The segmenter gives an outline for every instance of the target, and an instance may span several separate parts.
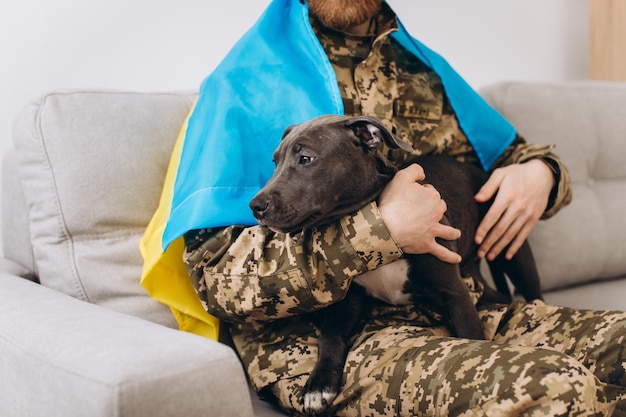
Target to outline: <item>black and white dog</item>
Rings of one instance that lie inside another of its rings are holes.
[[[361,315],[367,295],[392,304],[409,304],[426,295],[442,308],[454,336],[484,340],[484,332],[477,311],[462,277],[468,275],[483,281],[485,291],[481,302],[509,302],[511,297],[504,274],[508,276],[526,300],[542,299],[538,273],[530,247],[526,241],[510,262],[502,255],[489,264],[498,291],[491,289],[482,279],[474,234],[489,205],[475,203],[474,196],[489,176],[481,169],[444,156],[420,156],[410,160],[423,166],[427,182],[439,191],[448,208],[443,221],[461,230],[461,238],[455,241],[441,241],[443,245],[460,254],[463,259],[461,265],[447,264],[430,255],[406,255],[400,260],[357,277],[346,299],[322,311],[323,317],[320,327],[318,362],[308,381],[304,394],[305,410],[311,414],[322,413],[337,395],[348,350],[348,340]],[[378,150],[384,144],[393,149],[414,150],[394,135],[377,119],[368,117],[320,116],[305,123],[288,127],[274,155],[276,167],[274,175],[249,204],[258,222],[277,232],[291,232],[328,223],[354,211],[375,200],[397,170]]]

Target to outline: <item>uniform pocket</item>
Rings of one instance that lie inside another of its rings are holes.
[[[419,119],[428,122],[437,122],[442,119],[443,111],[443,103],[431,102],[421,102],[414,100],[409,100],[395,99],[393,103],[393,110],[394,118]]]

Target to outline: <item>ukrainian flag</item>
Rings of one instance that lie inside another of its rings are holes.
[[[343,106],[333,69],[310,26],[307,3],[296,0],[274,0],[257,22],[233,48],[222,62],[203,82],[198,99],[182,128],[172,155],[159,205],[142,239],[140,247],[144,260],[142,283],[151,296],[169,306],[177,319],[181,329],[215,339],[218,335],[218,320],[207,313],[201,304],[190,281],[182,260],[184,233],[193,229],[234,225],[252,225],[256,222],[247,204],[273,174],[272,155],[286,127],[325,114],[343,114]],[[450,66],[443,58],[409,35],[399,21],[399,30],[391,36],[439,74],[462,128],[474,147],[486,170],[515,138],[515,129],[479,96]]]

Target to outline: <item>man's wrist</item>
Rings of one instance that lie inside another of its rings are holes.
[[[555,204],[558,193],[560,177],[560,167],[557,161],[547,156],[540,156],[529,161],[530,162],[534,161],[541,162],[549,169],[552,175],[553,182],[552,182],[551,187],[550,196],[549,194],[548,203],[545,212],[549,211]]]
[[[365,264],[369,270],[373,270],[381,266],[399,259],[402,255],[402,251],[391,235],[383,220],[376,202],[372,202],[350,216],[344,216],[340,222],[343,232],[348,239],[352,247]]]

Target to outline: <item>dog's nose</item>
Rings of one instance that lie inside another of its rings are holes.
[[[269,200],[264,198],[254,198],[250,203],[249,205],[253,213],[256,218],[263,218],[265,213],[268,208],[270,204]]]

